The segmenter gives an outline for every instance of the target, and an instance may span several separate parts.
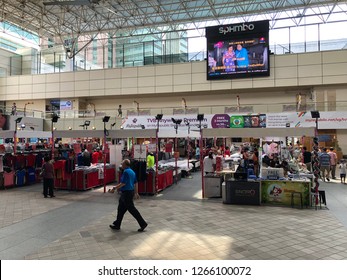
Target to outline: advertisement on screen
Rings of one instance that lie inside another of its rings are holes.
[[[266,76],[270,76],[269,53],[269,21],[257,21],[259,22],[244,23],[210,27],[206,27],[207,47],[207,80],[222,79],[247,78],[247,77]]]

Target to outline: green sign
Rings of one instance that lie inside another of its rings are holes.
[[[293,192],[297,192],[302,193],[303,205],[309,206],[309,195],[311,186],[310,182],[281,181],[262,181],[261,186],[261,203],[265,204],[291,206],[291,197]],[[294,195],[294,205],[300,205],[300,195]]]
[[[242,116],[231,116],[230,121],[230,127],[233,128],[243,128],[244,126],[244,117]]]

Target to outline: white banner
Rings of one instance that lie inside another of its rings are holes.
[[[195,130],[198,128],[199,122],[197,119],[197,115],[171,115],[165,116],[164,114],[163,119],[159,121],[159,129],[174,129],[175,124],[172,119],[173,118],[176,120],[182,120],[181,124],[178,125],[178,130],[187,130],[188,128],[187,123],[189,123],[190,128]],[[153,116],[128,116],[123,120],[122,127],[125,129],[157,129],[157,119]],[[211,120],[214,115],[205,115],[202,124],[203,128],[211,128]]]
[[[60,111],[71,110],[73,109],[73,104],[71,100],[61,100],[60,103]]]
[[[17,124],[17,127],[20,129],[32,131],[43,131],[43,119],[41,118],[25,117],[21,117],[21,119],[20,123]],[[19,118],[16,116],[8,116],[7,122],[8,124],[7,130],[15,130],[16,121],[15,120]]]
[[[204,119],[202,122],[202,128],[260,128],[265,127],[269,128],[302,127],[315,127],[316,119],[311,117],[311,112],[283,112],[281,113],[255,114],[216,114],[204,115]],[[162,120],[159,123],[159,131],[168,130],[175,131],[175,124],[172,119],[178,120],[182,120],[178,127],[178,132],[188,132],[188,123],[190,127],[190,131],[199,131],[199,122],[196,115],[164,115]],[[331,111],[329,112],[320,112],[320,117],[318,120],[318,129],[347,129],[347,112],[341,112]],[[157,121],[154,116],[129,116],[123,120],[122,127],[125,129],[157,129]]]
[[[267,115],[266,128],[293,127],[315,127],[316,123],[316,119],[311,117],[311,112],[295,112],[291,113],[290,112],[286,113],[268,113]],[[329,111],[331,112],[320,112],[320,117],[318,120],[318,129],[347,129],[347,113],[345,112]]]
[[[148,152],[156,152],[156,146],[158,145],[154,144],[148,144]]]
[[[136,159],[146,159],[146,145],[134,145],[134,154],[133,158]]]

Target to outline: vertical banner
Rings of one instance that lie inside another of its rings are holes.
[[[146,149],[146,145],[135,145],[133,146],[134,150],[134,154],[133,158],[136,159],[146,159],[146,153],[147,153]]]

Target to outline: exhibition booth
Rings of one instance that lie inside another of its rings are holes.
[[[4,130],[0,132],[0,139],[2,139],[2,144],[0,144],[0,187],[5,188],[10,188],[16,186],[30,185],[40,181],[39,173],[41,172],[42,163],[44,156],[51,152],[47,145],[27,142],[24,139],[48,139],[51,137],[51,133],[46,131],[10,130]],[[13,139],[20,139],[18,142]]]
[[[287,206],[300,205],[301,207],[310,205],[310,193],[312,185],[313,176],[310,172],[301,173],[299,168],[290,168],[290,171],[284,176],[284,168],[274,168],[267,166],[261,162],[263,150],[262,140],[271,137],[275,138],[295,137],[315,137],[315,129],[313,128],[268,128],[248,129],[240,128],[202,129],[202,137],[209,138],[237,137],[258,139],[259,143],[259,147],[258,156],[260,164],[259,177],[255,175],[252,169],[243,169],[242,172],[238,165],[243,164],[242,155],[237,157],[231,157],[233,164],[224,163],[222,169],[217,171],[212,175],[203,175],[202,186],[204,197],[211,197],[220,194],[223,198],[223,203],[230,204],[263,205],[280,205]],[[213,183],[211,183],[212,178],[215,178]],[[225,184],[220,183],[225,180]]]

